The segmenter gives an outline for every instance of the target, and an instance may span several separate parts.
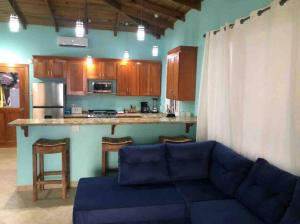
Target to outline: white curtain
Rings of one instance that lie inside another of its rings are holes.
[[[254,160],[259,157],[263,157],[278,166],[293,173],[300,175],[300,13],[300,0],[288,0],[282,7],[279,0],[274,0],[270,9],[259,16],[257,11],[253,12],[248,20],[241,24],[240,19],[236,21],[232,29],[227,25],[217,33],[209,32],[206,37],[204,59],[203,63],[197,131],[197,140],[216,140],[229,146],[245,156]]]

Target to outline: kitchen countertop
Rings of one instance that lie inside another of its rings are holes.
[[[108,125],[129,124],[147,124],[170,123],[177,123],[194,124],[198,121],[196,117],[183,117],[167,118],[165,114],[160,113],[156,114],[150,114],[152,113],[146,114],[135,113],[133,114],[118,114],[117,118],[91,118],[81,117],[83,118],[77,117],[72,117],[56,119],[18,119],[9,123],[9,125],[14,126],[40,126],[63,125]]]

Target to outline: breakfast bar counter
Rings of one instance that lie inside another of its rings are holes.
[[[172,136],[185,135],[190,138],[195,139],[196,133],[196,117],[183,117],[167,118],[165,114],[161,113],[155,114],[126,113],[124,114],[119,114],[114,118],[88,118],[86,114],[74,115],[68,115],[64,118],[58,119],[18,119],[10,123],[11,126],[16,126],[17,134],[17,189],[22,190],[28,190],[32,185],[32,146],[39,138],[55,139],[70,138],[70,176],[72,184],[76,186],[77,181],[83,177],[91,177],[101,175],[101,163],[102,137],[122,137],[129,136],[134,140],[134,144],[155,144],[159,142],[159,136]],[[59,155],[52,154],[46,157],[44,162],[46,171],[61,170],[61,160]],[[114,168],[118,167],[118,153],[110,153],[108,157],[108,168]]]

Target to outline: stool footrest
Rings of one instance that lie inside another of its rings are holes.
[[[50,184],[62,184],[62,180],[44,180],[42,181],[41,180],[37,181],[38,186],[39,185]]]
[[[62,175],[62,171],[45,171],[44,174],[44,176],[58,175]]]

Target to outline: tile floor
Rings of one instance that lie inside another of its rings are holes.
[[[73,203],[75,192],[74,188],[68,192],[68,199],[64,200],[60,199],[60,195],[61,191],[56,189],[46,190],[39,194],[40,200],[36,202],[32,202],[32,191],[24,192],[16,192],[16,149],[12,148],[8,149],[4,149],[0,148],[0,224],[72,224],[72,213]]]

